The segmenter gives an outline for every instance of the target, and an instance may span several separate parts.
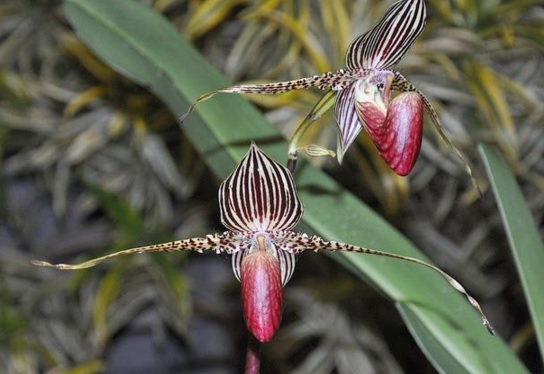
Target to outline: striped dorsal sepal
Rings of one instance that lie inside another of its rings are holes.
[[[349,46],[346,55],[346,65],[349,70],[363,69],[370,70],[378,70],[389,69],[398,64],[401,59],[405,55],[416,39],[424,30],[426,19],[426,8],[424,0],[400,0],[393,4],[385,14],[371,30],[353,40]]]
[[[299,221],[303,213],[303,207],[300,201],[291,172],[286,168],[264,154],[253,142],[250,149],[241,162],[231,174],[221,185],[219,189],[219,199],[222,224],[228,229],[235,232],[268,232],[292,229]]]

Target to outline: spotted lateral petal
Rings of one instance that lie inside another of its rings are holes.
[[[253,142],[250,149],[236,169],[221,185],[219,189],[219,201],[222,224],[233,232],[259,232],[279,230],[291,230],[299,221],[303,212],[303,206],[298,196],[293,178],[290,172],[284,167],[268,157]]]
[[[214,234],[199,238],[193,238],[133,248],[120,251],[100,257],[78,264],[53,264],[44,261],[32,260],[31,263],[38,266],[51,267],[62,269],[74,270],[92,267],[105,261],[115,257],[136,254],[158,252],[170,252],[190,250],[200,252],[208,251],[232,253],[241,251],[244,247],[241,234],[229,232],[225,232],[222,234]]]
[[[426,8],[424,0],[401,0],[393,4],[381,20],[370,30],[353,41],[348,48],[346,55],[346,65],[350,70],[363,69],[389,69],[398,63],[424,29],[426,17]]]
[[[288,81],[270,83],[252,84],[245,84],[235,85],[208,92],[202,95],[190,106],[186,112],[179,117],[180,122],[184,122],[188,115],[195,109],[196,105],[209,99],[219,93],[252,94],[278,94],[300,89],[306,89],[314,87],[324,90],[328,88],[335,90],[340,90],[349,85],[354,80],[354,73],[348,70],[340,69],[335,72],[326,72],[320,75],[315,75],[294,80]]]
[[[354,83],[338,93],[337,96],[335,106],[335,115],[338,127],[337,150],[337,158],[339,163],[341,163],[346,151],[356,138],[362,129],[363,127],[356,113],[354,99]]]
[[[285,236],[283,240],[289,242],[293,252],[299,253],[305,250],[314,251],[338,251],[358,253],[386,257],[399,260],[406,261],[419,265],[424,266],[435,271],[445,278],[454,289],[461,293],[467,298],[469,302],[481,316],[483,324],[493,336],[495,333],[493,328],[478,302],[469,294],[460,283],[448,274],[437,267],[422,260],[412,257],[399,255],[383,251],[376,250],[335,241],[326,241],[320,237],[316,236],[311,236],[301,233],[292,233]]]
[[[281,277],[281,281],[282,287],[286,285],[290,279],[294,271],[296,262],[296,255],[288,251],[275,247],[271,249],[272,255],[279,260],[279,264]],[[241,279],[241,266],[243,258],[251,251],[247,250],[245,251],[239,251],[233,254],[231,258],[232,265],[233,271],[239,282]]]

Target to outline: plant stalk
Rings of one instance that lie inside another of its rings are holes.
[[[245,374],[259,374],[260,370],[260,363],[261,343],[251,334],[249,334],[247,346],[246,361],[245,370]]]

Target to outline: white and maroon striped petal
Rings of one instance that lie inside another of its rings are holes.
[[[231,253],[240,252],[244,246],[243,237],[237,233],[225,232],[221,234],[206,235],[205,237],[199,237],[139,247],[124,250],[93,259],[77,264],[53,264],[43,261],[32,260],[31,263],[38,266],[51,267],[59,269],[77,270],[92,267],[112,258],[122,256],[137,254],[157,252],[170,252],[190,250],[199,252],[210,251]]]
[[[281,280],[282,286],[286,285],[290,279],[294,271],[296,262],[296,257],[293,253],[286,251],[277,249],[276,254],[280,262]]]
[[[264,154],[253,142],[250,149],[241,162],[228,178],[222,183],[219,189],[219,201],[222,224],[233,232],[260,232],[280,230],[291,230],[299,221],[303,212],[303,207],[298,197],[293,177],[287,169]]]
[[[272,253],[273,256],[279,260],[281,280],[282,287],[286,285],[290,279],[294,271],[296,262],[296,252],[294,252],[289,248],[291,243],[287,243],[286,248],[290,249],[285,250],[276,246],[267,250]],[[231,262],[235,277],[240,281],[241,279],[241,266],[243,258],[252,251],[246,250],[244,251],[239,251],[232,254]],[[288,233],[293,234],[292,230],[287,232]]]
[[[337,158],[339,163],[341,163],[345,153],[363,128],[355,110],[354,97],[354,84],[353,84],[340,91],[337,95],[335,106],[335,115],[338,127],[337,150]]]
[[[370,30],[353,41],[348,48],[346,55],[346,65],[350,70],[361,69],[389,69],[398,63],[424,29],[426,16],[426,8],[424,0],[400,0],[392,5],[381,20]]]
[[[231,263],[234,275],[239,282],[241,279],[241,265],[243,257],[247,254],[248,250],[244,251],[239,251],[232,254],[231,259]]]

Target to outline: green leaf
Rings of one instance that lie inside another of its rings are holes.
[[[402,305],[399,305],[403,318],[409,322],[408,327],[415,338],[423,348],[426,355],[431,361],[435,367],[439,367],[445,373],[462,373],[467,372],[466,368],[462,366],[458,360],[457,361],[448,349],[436,339],[434,335],[430,332],[418,317],[408,308],[403,308]]]
[[[492,147],[488,145],[480,145],[479,150],[485,164],[487,173],[492,185],[493,191],[497,201],[512,252],[519,274],[534,326],[542,357],[544,357],[544,308],[544,299],[542,289],[544,282],[544,273],[542,269],[544,262],[544,245],[535,224],[534,219],[512,174],[509,167]]]
[[[119,71],[148,88],[162,99],[178,116],[202,93],[227,85],[227,81],[160,15],[136,1],[124,0],[67,0],[66,9],[70,21],[80,36],[95,52],[99,57]],[[500,338],[490,336],[482,325],[479,317],[465,300],[442,279],[431,271],[410,263],[369,256],[338,253],[332,255],[359,276],[370,281],[397,304],[401,310],[411,313],[406,323],[418,322],[428,332],[415,338],[439,370],[447,371],[452,361],[466,373],[522,373],[527,371]],[[303,163],[297,171],[296,177],[301,198],[306,206],[302,227],[323,237],[415,257],[424,258],[408,241],[371,210],[318,169]],[[280,162],[286,160],[287,145],[277,130],[267,123],[259,112],[238,95],[220,95],[199,106],[182,127],[213,171],[222,179],[228,175],[247,150],[252,139],[270,155]],[[439,344],[442,353],[435,356],[431,348]]]

